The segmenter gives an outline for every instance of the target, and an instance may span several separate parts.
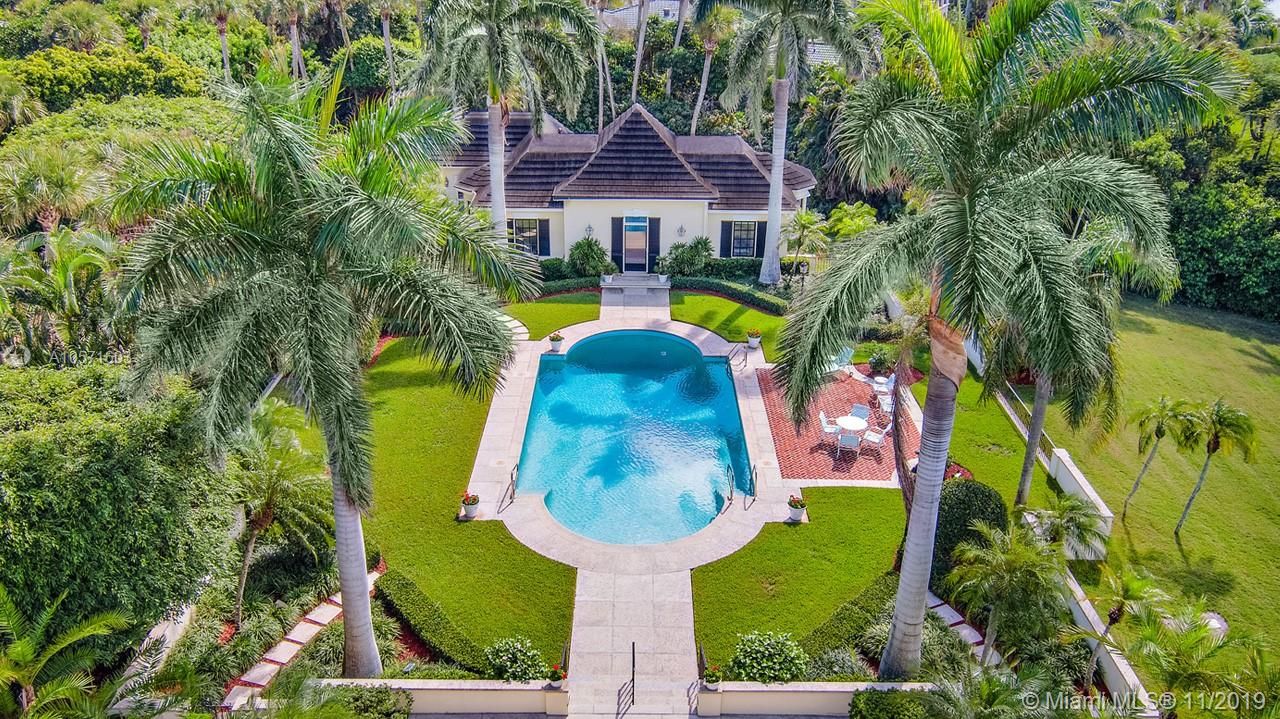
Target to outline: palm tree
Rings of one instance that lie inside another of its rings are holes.
[[[1230,683],[1234,691],[1241,697],[1243,705],[1237,711],[1237,719],[1276,719],[1280,714],[1280,668],[1271,663],[1266,651],[1260,647],[1252,647],[1248,653],[1244,667],[1231,678]]]
[[[390,95],[394,99],[397,89],[397,83],[395,69],[395,59],[391,33],[391,21],[393,16],[403,8],[403,0],[374,0],[373,6],[377,9],[380,19],[381,31],[386,58]]]
[[[1124,37],[1147,36],[1157,38],[1171,39],[1175,34],[1173,26],[1165,20],[1167,12],[1163,3],[1158,0],[1096,0],[1092,8],[1094,15],[1094,21],[1102,35],[1114,37]]]
[[[212,20],[215,24],[219,36],[224,74],[224,81],[230,83],[232,79],[228,39],[228,23],[230,18],[242,9],[242,0],[192,0],[191,11],[201,17]]]
[[[955,567],[948,579],[955,597],[971,608],[988,607],[985,641],[979,664],[986,667],[996,641],[1002,612],[1013,607],[1025,608],[1031,606],[1051,607],[1059,605],[1064,591],[1066,568],[1061,545],[1042,541],[1026,528],[1015,525],[1006,531],[985,522],[976,522],[973,529],[981,536],[980,542],[962,542],[955,550]]]
[[[84,640],[117,632],[129,626],[127,619],[117,612],[103,612],[89,617],[60,633],[50,636],[50,627],[66,594],[62,594],[35,616],[26,616],[11,599],[4,586],[0,584],[0,715],[13,716],[27,712],[33,717],[42,716],[34,711],[37,707],[61,704],[89,691],[92,681],[89,673],[94,667],[96,653],[83,646]],[[9,692],[10,687],[16,688],[18,712],[13,710],[14,695]]]
[[[1185,400],[1174,401],[1163,395],[1154,402],[1132,415],[1130,422],[1135,423],[1139,432],[1138,452],[1147,452],[1147,456],[1130,490],[1124,500],[1122,512],[1122,522],[1127,516],[1127,510],[1152,462],[1164,437],[1172,433],[1176,441],[1181,441],[1190,413],[1190,404]]]
[[[1199,477],[1185,505],[1175,529],[1175,535],[1179,535],[1195,500],[1203,487],[1212,458],[1220,451],[1229,454],[1239,447],[1245,462],[1252,462],[1256,451],[1256,430],[1253,420],[1244,412],[1226,403],[1220,397],[1211,404],[1189,413],[1182,429],[1180,445],[1189,448],[1199,445],[1204,447],[1205,457]]]
[[[492,222],[496,231],[506,234],[505,175],[505,130],[514,98],[521,95],[539,123],[544,110],[543,88],[553,89],[566,111],[575,114],[584,88],[587,61],[582,48],[598,43],[599,27],[581,0],[440,0],[428,17],[429,36],[447,38],[435,47],[435,55],[427,64],[444,68],[453,87],[484,77],[488,104],[488,158]],[[430,67],[424,67],[423,76],[433,75]],[[576,41],[567,38],[565,32],[576,34]]]
[[[131,380],[141,386],[171,370],[199,369],[206,377],[206,429],[215,445],[235,436],[268,380],[276,374],[324,436],[332,485],[337,559],[345,620],[344,670],[347,676],[377,676],[382,668],[372,630],[361,515],[371,505],[369,404],[363,390],[358,350],[368,316],[394,322],[422,354],[442,366],[457,386],[475,395],[491,391],[512,351],[511,338],[496,308],[495,295],[513,300],[536,292],[536,265],[489,232],[471,212],[440,195],[426,179],[435,175],[436,161],[455,152],[464,131],[456,115],[442,102],[423,99],[366,103],[344,128],[332,123],[342,74],[327,87],[312,83],[299,90],[278,76],[225,91],[242,129],[234,146],[168,142],[141,153],[134,183],[118,197],[117,212],[123,217],[152,216],[146,232],[129,247],[122,273],[126,303],[143,317]]]
[[[1144,683],[1153,694],[1167,694],[1179,696],[1194,692],[1219,690],[1230,686],[1231,677],[1223,667],[1222,656],[1247,645],[1245,641],[1229,634],[1209,622],[1203,603],[1192,603],[1168,612],[1163,607],[1145,606],[1134,614],[1136,629],[1132,638],[1124,642],[1108,641],[1108,645],[1119,649],[1143,671]],[[1160,716],[1172,719],[1176,714],[1176,706],[1172,708],[1162,707]]]
[[[121,30],[108,11],[101,6],[84,0],[72,0],[52,8],[46,17],[44,25],[44,34],[54,42],[77,51],[90,52],[99,44],[120,42]]]
[[[726,6],[718,6],[699,16],[695,23],[695,29],[702,42],[704,51],[704,59],[698,95],[693,111],[690,130],[690,135],[696,135],[698,122],[704,102],[713,57],[720,44],[732,37],[739,15],[735,10]]]
[[[0,171],[0,218],[8,229],[22,230],[35,220],[46,234],[57,229],[64,219],[81,219],[103,192],[105,184],[101,175],[79,153],[59,145],[46,146],[42,145]]]
[[[763,81],[771,81],[773,103],[772,154],[765,252],[759,277],[760,284],[775,285],[781,280],[779,245],[782,217],[782,202],[789,103],[793,98],[793,89],[807,73],[807,41],[823,40],[832,44],[846,64],[861,71],[868,65],[866,47],[855,33],[848,30],[853,21],[849,0],[705,0],[696,7],[695,21],[701,24],[717,6],[726,5],[743,9],[752,18],[738,35],[728,68],[729,82],[722,99],[735,106],[745,97],[752,118],[759,121]]]
[[[649,12],[649,0],[638,0],[637,9],[637,27],[634,40],[635,52],[633,75],[629,102],[633,104],[637,102],[638,87],[644,51],[645,37],[647,29]]]
[[[288,28],[291,57],[291,71],[294,77],[303,80],[309,79],[302,51],[299,29],[300,20],[306,16],[310,8],[311,0],[271,0],[271,8],[273,12],[284,18]]]
[[[98,278],[111,267],[111,256],[115,248],[115,242],[109,237],[88,231],[72,231],[66,227],[49,234],[36,234],[24,239],[17,247],[24,252],[15,257],[4,283],[11,288],[23,291],[27,298],[26,303],[38,308],[45,316],[52,330],[51,334],[64,349],[74,349],[78,344],[83,332],[81,298],[86,285]]]
[[[676,31],[673,41],[673,51],[679,51],[681,48],[684,32],[689,4],[689,0],[680,0],[678,6]],[[668,68],[666,76],[664,95],[669,98],[672,90],[673,68]]]
[[[933,682],[935,690],[919,694],[929,719],[982,719],[1002,717],[1015,717],[1019,719],[1040,719],[1054,716],[1051,703],[1044,700],[1051,687],[1050,677],[1036,667],[1023,668],[1016,672],[1004,667],[996,668],[983,666],[975,673],[961,672],[956,676],[940,677]]]
[[[788,249],[794,252],[792,261],[793,271],[801,253],[814,254],[824,251],[830,245],[822,215],[816,212],[808,210],[801,210],[796,212],[788,223],[783,229],[782,238]]]
[[[1094,547],[1104,545],[1108,537],[1105,522],[1095,506],[1090,502],[1076,495],[1065,492],[1054,493],[1046,502],[1044,506],[1034,511],[1037,532],[1047,541],[1073,548],[1078,552],[1090,553]]]
[[[198,697],[201,680],[189,666],[161,667],[166,657],[164,640],[146,640],[134,654],[126,666],[104,677],[91,691],[71,696],[60,709],[60,714],[69,719],[117,719],[122,716],[132,719],[156,719],[171,712],[180,713]]]
[[[924,200],[920,212],[863,233],[857,243],[837,243],[830,266],[793,305],[781,338],[782,360],[777,369],[793,419],[803,419],[831,361],[889,289],[924,277],[929,307],[924,319],[932,349],[915,491],[891,633],[880,668],[888,676],[905,676],[917,671],[940,493],[955,412],[956,393],[968,370],[963,340],[986,329],[1013,294],[1045,297],[1042,318],[1030,329],[1045,335],[1071,336],[1085,298],[1060,219],[1083,208],[1095,220],[1114,215],[1133,231],[1140,247],[1164,242],[1168,216],[1160,186],[1129,163],[1079,150],[1102,138],[1129,139],[1148,128],[1202,115],[1235,90],[1237,82],[1221,55],[1172,46],[1126,45],[1098,48],[1070,4],[1056,0],[1009,0],[994,6],[988,19],[968,34],[952,26],[942,10],[929,0],[869,0],[859,7],[863,21],[877,26],[901,61],[856,86],[833,128],[832,149],[837,167],[861,186],[884,186],[910,181]]]
[[[1085,677],[1086,685],[1092,685],[1098,661],[1103,651],[1108,647],[1114,627],[1127,619],[1163,607],[1170,598],[1156,586],[1153,578],[1146,574],[1127,570],[1117,573],[1108,564],[1102,564],[1102,592],[1097,603],[1108,606],[1106,623],[1101,633],[1095,636],[1085,634],[1080,636],[1094,640],[1094,645]]]
[[[234,623],[237,628],[241,626],[244,591],[256,542],[263,533],[273,530],[318,555],[313,540],[317,537],[327,537],[331,530],[332,518],[325,505],[325,480],[322,462],[302,449],[294,427],[279,421],[289,408],[283,401],[268,397],[255,411],[250,427],[235,440],[234,475],[238,478],[237,497],[247,516],[245,547],[236,592]]]
[[[350,41],[348,25],[349,19],[346,0],[330,0],[343,44],[343,47],[349,54],[350,50]]]
[[[122,0],[116,7],[117,12],[123,17],[134,24],[138,29],[143,51],[149,47],[151,34],[158,24],[165,19],[169,11],[170,5],[160,0]]]
[[[26,124],[45,115],[45,107],[38,97],[31,94],[26,85],[8,73],[0,73],[0,136],[15,127]]]

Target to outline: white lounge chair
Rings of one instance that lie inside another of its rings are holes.
[[[830,437],[839,435],[842,430],[838,425],[828,419],[824,411],[819,411],[819,419],[824,440]]]
[[[862,441],[860,436],[852,434],[839,434],[837,441],[837,453],[836,457],[838,460],[843,450],[849,450],[853,451],[855,455],[859,452],[859,447]]]

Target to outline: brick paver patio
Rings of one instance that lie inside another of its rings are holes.
[[[825,411],[829,420],[848,414],[852,404],[862,404],[872,406],[871,427],[878,429],[887,425],[889,417],[872,402],[874,392],[869,384],[844,372],[835,373],[831,382],[817,394],[811,410],[811,417],[798,431],[788,415],[781,388],[773,378],[771,369],[756,369],[783,479],[819,479],[893,482],[894,470],[892,440],[888,439],[881,450],[864,447],[856,454],[846,449],[837,460],[835,438],[824,438],[817,419],[819,411]],[[914,456],[919,446],[919,434],[913,422],[903,422],[910,456]]]

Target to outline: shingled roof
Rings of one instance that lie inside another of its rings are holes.
[[[473,111],[466,114],[463,119],[471,134],[471,140],[465,144],[448,164],[463,167],[474,167],[487,163],[488,120],[486,111]],[[533,112],[510,112],[506,129],[506,150],[508,154],[527,137],[531,134],[533,127]],[[542,130],[544,134],[566,133],[568,129],[550,115],[544,114]]]
[[[511,145],[511,126],[508,130],[509,151],[506,164],[506,186],[508,207],[560,207],[567,198],[708,200],[712,209],[764,210],[768,204],[770,155],[756,152],[739,136],[677,136],[637,103],[614,120],[599,134],[570,134],[561,126],[545,127],[541,136],[525,131],[524,137]],[[488,163],[467,163],[461,154],[451,165],[472,167],[456,180],[457,187],[474,192],[476,203],[489,204]],[[794,192],[815,186],[813,175],[807,169],[788,161],[784,177],[783,207],[790,210],[798,206]],[[483,126],[484,113],[471,113],[467,118]]]

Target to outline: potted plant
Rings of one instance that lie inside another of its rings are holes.
[[[567,676],[567,674],[560,664],[553,664],[548,671],[547,678],[552,689],[560,689]]]
[[[807,502],[802,497],[795,495],[791,495],[788,500],[787,505],[790,512],[790,521],[794,522],[798,522],[802,521],[807,506]]]
[[[461,503],[465,518],[472,519],[477,515],[480,498],[478,494],[473,494],[465,491],[462,496]]]
[[[703,682],[706,689],[714,691],[718,690],[720,684],[723,679],[723,674],[718,665],[710,665],[703,672]]]
[[[603,284],[611,284],[613,280],[613,274],[601,274]]]
[[[748,347],[752,349],[759,348],[761,341],[762,331],[756,328],[752,328],[747,331],[747,337]]]
[[[564,339],[563,335],[557,331],[552,333],[549,337],[551,345],[551,351],[556,353],[560,352],[561,345]]]

